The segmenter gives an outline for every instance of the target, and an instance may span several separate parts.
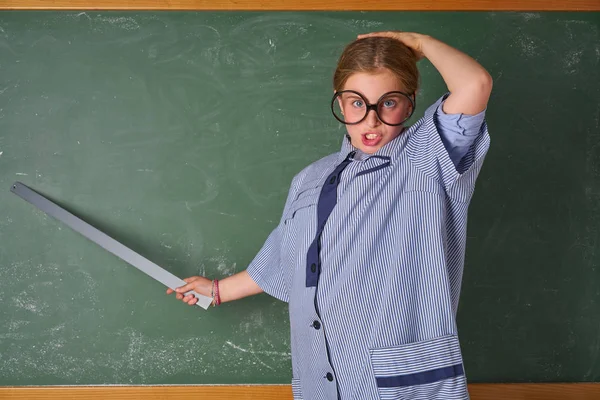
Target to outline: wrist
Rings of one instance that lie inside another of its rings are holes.
[[[196,287],[197,289],[196,291],[200,294],[206,296],[211,296],[212,282],[212,281],[207,279],[200,285]]]
[[[215,279],[211,281],[211,293],[212,303],[213,307],[219,306],[222,303],[220,295],[220,291],[219,280]]]
[[[434,45],[437,40],[433,37],[429,35],[421,34],[417,34],[419,35],[417,39],[419,44],[421,54],[425,57],[426,57],[427,59],[431,52],[432,45]]]

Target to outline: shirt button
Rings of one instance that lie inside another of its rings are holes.
[[[316,271],[316,264],[314,263],[312,263],[310,268],[311,270],[311,272],[315,273]]]
[[[330,184],[334,184],[337,177],[337,175],[336,177],[335,175],[331,177],[329,182]]]
[[[333,377],[333,376],[329,371],[326,375],[327,380],[330,382],[332,382],[334,378]]]
[[[312,325],[315,328],[313,329],[319,330],[321,326],[320,322],[316,320],[315,320]]]

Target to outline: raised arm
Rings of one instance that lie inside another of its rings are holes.
[[[466,54],[430,36],[411,32],[386,31],[388,32],[377,32],[357,36],[360,38],[378,36],[395,38],[413,50],[419,58],[426,57],[441,74],[451,94],[444,102],[443,111],[449,114],[461,114],[473,115],[477,114],[485,109],[492,90],[492,79],[489,73],[476,61]]]

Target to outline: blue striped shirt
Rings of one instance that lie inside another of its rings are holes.
[[[249,274],[266,293],[289,303],[293,375],[292,386],[295,399],[469,399],[455,320],[464,265],[468,205],[489,144],[489,137],[482,113],[474,117],[446,115],[440,110],[444,96],[427,110],[422,118],[373,155],[361,153],[344,138],[341,150],[308,166],[293,179],[281,221],[247,269]],[[439,129],[444,123],[453,129]]]

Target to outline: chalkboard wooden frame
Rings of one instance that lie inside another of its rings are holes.
[[[567,2],[559,0],[508,0],[501,2],[490,0],[382,0],[375,2],[366,2],[362,0],[308,0],[284,3],[279,0],[175,0],[168,1],[150,0],[93,0],[4,0],[0,6],[0,10],[20,9],[57,10],[77,9],[96,10],[256,10],[266,11],[285,10],[323,11],[327,10],[400,11],[600,11],[600,2],[596,0],[571,0]],[[34,399],[85,399],[90,398],[135,399],[142,398],[147,399],[212,398],[263,399],[292,399],[291,387],[287,385],[230,385],[216,386],[205,385],[201,386],[98,386],[0,387],[0,398],[9,400]],[[600,397],[600,383],[548,383],[510,384],[469,384],[469,391],[473,400],[509,399],[514,400],[592,400]]]
[[[299,10],[308,11],[348,11],[352,10],[365,11],[542,11],[600,11],[600,3],[596,0],[507,0],[503,1],[489,0],[380,0],[371,2],[362,0],[309,0],[295,1],[267,0],[161,0],[45,0],[3,0],[0,9],[42,9],[46,10],[61,9],[112,10],[229,10],[240,11],[244,10],[277,11]]]
[[[72,399],[110,399],[119,400],[148,399],[174,400],[184,398],[200,398],[263,400],[292,400],[291,386],[287,385],[237,385],[235,386],[141,386],[51,387],[14,387],[0,388],[0,398],[7,400],[24,400],[41,399],[45,400]],[[531,384],[469,384],[469,390],[472,400],[596,400],[600,393],[600,383],[533,383]]]

